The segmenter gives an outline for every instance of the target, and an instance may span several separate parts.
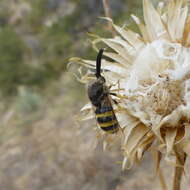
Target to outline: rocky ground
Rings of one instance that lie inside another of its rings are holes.
[[[121,171],[121,165],[122,157],[119,148],[113,151],[102,151],[101,141],[95,148],[96,135],[93,129],[95,122],[76,123],[75,116],[86,101],[84,89],[72,76],[63,72],[63,76],[55,81],[47,84],[48,88],[40,91],[28,91],[28,86],[20,87],[18,95],[14,101],[8,101],[8,105],[4,106],[5,100],[1,98],[0,105],[0,114],[1,118],[0,127],[0,190],[162,190],[158,178],[155,174],[152,160],[150,153],[146,154],[141,164],[135,166],[131,170]],[[28,64],[41,64],[42,59],[38,57],[42,49],[38,38],[44,35],[44,29],[51,28],[55,22],[58,22],[61,17],[70,14],[79,8],[74,3],[79,1],[61,0],[48,0],[48,6],[40,10],[39,6],[43,4],[43,0],[39,1],[21,0],[2,0],[0,3],[0,26],[6,25],[13,27],[16,32],[22,37],[31,50],[33,59],[26,58]],[[86,27],[92,27],[97,23],[97,17],[104,15],[100,0],[98,8],[94,5],[98,2],[91,0],[86,4],[81,3],[84,7],[81,11],[80,18],[76,17],[74,24],[71,23],[72,33],[64,31],[74,42],[74,49],[83,52],[85,42],[77,42],[82,37],[75,35],[79,32],[86,33]],[[135,10],[135,13],[142,12],[139,1],[125,1],[125,7],[123,1],[116,1],[112,0],[111,3],[113,9],[112,14],[122,24],[130,25],[129,15],[131,10]],[[173,174],[172,167],[164,164],[162,166],[168,187],[171,187],[171,178]],[[190,185],[190,175],[188,172],[190,168],[190,163],[188,159],[182,190],[188,190]],[[49,56],[49,52],[43,52],[44,59]],[[75,23],[81,23],[80,27],[75,29]],[[69,47],[66,42],[66,47],[62,48],[63,52]],[[61,38],[56,41],[62,40],[63,34],[61,33]],[[57,44],[52,43],[50,48]],[[119,16],[120,11],[123,15]],[[65,33],[64,32],[61,27],[61,32]],[[55,31],[51,37],[55,35]],[[89,16],[90,11],[91,19]]]
[[[70,89],[71,85],[70,86],[67,77],[63,77],[62,82],[65,88],[61,91],[57,90],[58,94],[57,98],[51,101],[37,114],[39,116],[34,119],[21,118],[26,122],[18,123],[15,119],[17,114],[9,111],[4,117],[4,126],[3,131],[6,138],[1,139],[0,156],[0,189],[5,190],[73,190],[79,189],[84,190],[162,190],[158,178],[155,174],[150,154],[146,154],[142,164],[135,167],[128,171],[121,171],[120,161],[122,160],[119,150],[102,152],[101,143],[94,149],[94,143],[96,139],[95,134],[91,127],[96,123],[83,123],[77,124],[74,118],[83,103],[76,100],[70,101],[68,97],[63,98],[66,91]],[[168,184],[170,184],[173,169],[167,165],[163,165],[165,178]],[[190,177],[187,169],[186,176],[183,181],[183,190],[187,190],[190,184]],[[77,92],[75,90],[67,94]],[[61,89],[59,85],[55,88]],[[186,165],[190,165],[189,161]]]

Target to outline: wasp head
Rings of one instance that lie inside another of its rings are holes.
[[[101,61],[103,53],[103,49],[100,49],[100,50],[97,56],[96,63],[96,72],[95,74],[97,79],[96,80],[91,82],[88,86],[88,96],[93,105],[96,106],[100,105],[101,102],[105,94],[105,85],[104,85],[106,81],[104,77],[102,76],[101,75]]]

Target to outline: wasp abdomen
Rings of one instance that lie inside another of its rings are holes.
[[[99,108],[97,107],[95,112],[96,114],[97,121],[102,130],[106,131],[110,133],[116,133],[119,129],[117,120],[112,107],[111,106],[109,107],[103,107]]]

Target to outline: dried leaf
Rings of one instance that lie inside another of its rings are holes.
[[[125,59],[126,59],[130,62],[132,62],[132,58],[129,54],[127,50],[122,46],[121,45],[118,41],[117,43],[117,40],[113,40],[115,41],[108,39],[102,39],[102,41],[106,44],[121,56]]]
[[[138,26],[140,30],[142,35],[145,42],[150,42],[151,41],[149,37],[147,29],[143,23],[142,23],[138,17],[133,14],[131,16],[132,18]]]
[[[177,129],[167,129],[165,136],[166,146],[166,151],[167,155],[170,155],[172,153],[174,144],[175,144],[175,140],[177,132]]]
[[[145,151],[147,151],[147,150],[152,144],[154,140],[154,135],[152,134],[147,134],[146,138],[142,141],[137,150],[137,159],[140,161],[142,158]]]
[[[124,137],[128,137],[125,140],[125,145],[124,143],[123,148],[126,156],[127,154],[128,156],[134,151],[138,148],[137,147],[139,144],[143,139],[149,130],[147,127],[142,124],[138,124],[137,126],[132,129],[131,133],[127,136]]]
[[[150,40],[152,41],[160,38],[169,39],[169,37],[167,33],[166,29],[163,23],[162,22],[161,18],[157,11],[155,9],[152,4],[149,0],[143,0],[144,16],[147,29],[149,37]]]
[[[177,0],[179,1],[172,1],[169,3],[168,10],[168,18],[167,22],[168,26],[168,31],[171,37],[172,41],[182,42],[183,41],[183,37],[185,25],[187,17],[188,9],[188,7],[187,6],[183,8],[182,5],[182,0]]]

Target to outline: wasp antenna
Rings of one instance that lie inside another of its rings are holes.
[[[104,49],[100,49],[98,55],[97,54],[96,65],[96,74],[95,74],[98,79],[101,75],[101,61]]]

